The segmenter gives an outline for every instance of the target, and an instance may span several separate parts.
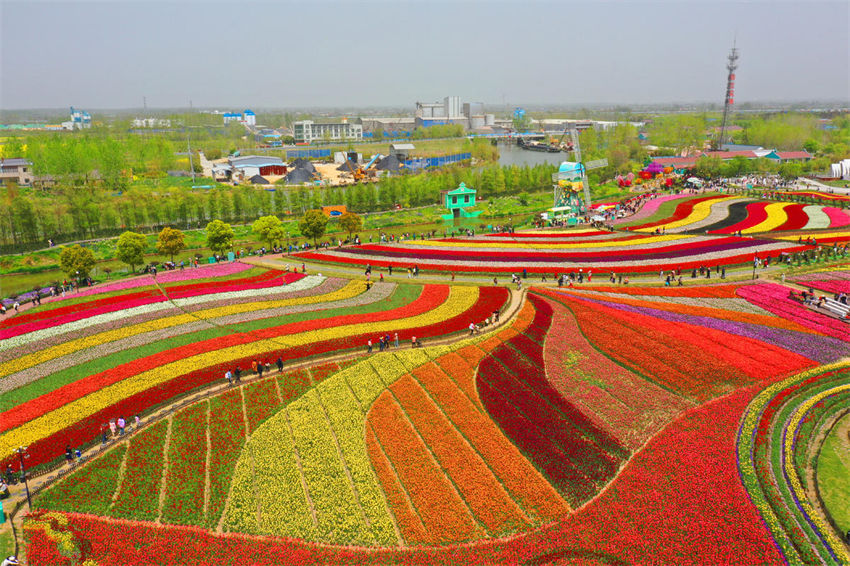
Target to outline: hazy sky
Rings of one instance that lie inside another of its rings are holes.
[[[145,95],[149,107],[194,107],[271,108],[315,106],[411,106],[416,101],[434,101],[450,94],[492,105],[546,103],[558,104],[657,103],[684,101],[722,101],[725,89],[725,61],[736,32],[740,54],[735,101],[850,100],[850,1],[737,2],[695,1],[644,2],[538,1],[495,2],[373,1],[226,2],[53,2],[0,0],[0,107],[8,109],[57,107],[112,108],[141,107]]]

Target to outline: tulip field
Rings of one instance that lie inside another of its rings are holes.
[[[824,230],[833,230],[850,226],[850,209],[840,207],[847,202],[836,198],[836,206],[828,206],[761,200],[740,196],[711,195],[696,197],[687,197],[674,200],[675,206],[670,214],[664,215],[659,212],[650,215],[645,212],[630,219],[621,225],[631,231],[642,232],[686,233],[703,234],[764,234],[772,232]]]
[[[29,445],[31,467],[59,458],[68,446],[77,447],[97,439],[105,424],[122,416],[129,422],[134,415],[147,412],[183,394],[214,383],[224,383],[224,373],[237,367],[247,374],[255,361],[274,364],[278,358],[287,364],[324,355],[365,350],[366,342],[389,331],[407,342],[412,336],[429,339],[464,331],[471,320],[480,321],[502,307],[509,297],[505,289],[385,283],[368,290],[362,282],[254,268],[233,272],[231,278],[199,278],[150,286],[107,287],[104,293],[68,297],[5,320],[0,324],[0,446],[6,455],[15,447]],[[184,272],[204,276],[210,267]]]
[[[304,252],[297,255],[303,260],[349,266],[385,268],[390,266],[401,271],[414,267],[430,271],[506,274],[522,272],[553,275],[581,269],[601,276],[613,273],[641,273],[720,266],[751,264],[755,256],[762,258],[812,249],[809,245],[797,242],[732,236],[716,237],[680,234],[659,235],[591,230],[573,230],[558,232],[520,232],[509,234],[495,234],[472,238],[449,238],[434,240],[414,240],[390,244],[369,244]]]
[[[111,417],[149,412],[214,383],[217,392],[163,414],[37,492],[23,532],[32,564],[161,564],[446,563],[610,563],[769,564],[850,561],[839,531],[850,520],[841,448],[850,393],[850,326],[788,299],[788,287],[766,280],[666,287],[614,286],[594,280],[574,287],[533,286],[521,295],[501,286],[438,285],[398,276],[367,289],[363,282],[235,265],[227,272],[141,284],[126,284],[46,304],[0,324],[0,439],[5,451],[26,442],[36,463],[50,463],[71,445],[94,440]],[[380,264],[413,262],[500,271],[501,254],[529,259],[529,267],[582,254],[653,266],[653,255],[696,252],[708,241],[746,250],[756,240],[580,230],[571,232],[542,232],[358,247],[354,252],[324,251],[309,255]],[[807,275],[807,283],[846,282],[846,271]],[[466,327],[501,310],[504,321],[471,334]],[[243,382],[227,387],[223,372],[242,367]],[[258,377],[249,370],[253,360],[271,361],[271,370]],[[387,333],[401,341],[379,352],[376,337]],[[426,340],[422,347],[411,347],[411,336]]]

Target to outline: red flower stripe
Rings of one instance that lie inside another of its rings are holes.
[[[246,439],[246,434],[243,415],[243,401],[239,390],[235,389],[224,394],[213,397],[210,401],[210,490],[206,525],[211,529],[216,529],[229,491],[233,471]]]
[[[404,486],[428,533],[434,543],[449,542],[479,538],[484,534],[476,524],[468,509],[443,472],[430,456],[419,438],[390,392],[385,390],[372,405],[368,417],[371,427]]]
[[[168,469],[166,481],[165,499],[162,511],[162,522],[177,524],[198,524],[203,522],[203,513],[206,471],[207,443],[207,403],[203,402],[192,406],[176,414],[172,419],[172,430],[169,444]]]
[[[314,383],[318,383],[337,372],[341,369],[339,364],[334,362],[330,363],[310,368],[310,370],[312,377]]]
[[[657,296],[662,297],[685,297],[708,298],[737,298],[737,290],[742,284],[717,284],[711,285],[673,287],[613,286],[582,286],[575,289],[608,293]],[[540,289],[544,292],[549,293],[544,289]]]
[[[253,383],[245,386],[243,392],[245,399],[246,411],[249,428],[249,435],[253,433],[261,423],[271,415],[277,412],[280,405],[280,401],[277,395],[277,387],[273,378]]]
[[[309,370],[305,369],[297,369],[285,373],[278,378],[281,390],[281,395],[285,404],[299,396],[312,386],[312,382]]]
[[[480,407],[469,400],[456,385],[459,376],[455,374],[446,374],[445,355],[436,360],[442,370],[433,365],[424,366],[414,371],[418,381],[436,401],[458,429],[485,461],[519,505],[536,521],[547,521],[569,512],[569,507],[548,482],[515,447]]]
[[[127,453],[123,480],[113,507],[109,512],[117,517],[151,520],[157,518],[164,460],[164,445],[168,422],[164,420],[155,425],[143,435],[136,436],[132,439]]]
[[[686,400],[653,384],[615,363],[595,349],[583,336],[572,313],[559,303],[550,303],[554,313],[552,326],[549,330],[544,348],[544,356],[547,378],[553,387],[562,397],[570,399],[601,429],[606,431],[629,449],[636,450],[690,404]]]
[[[747,215],[745,219],[732,225],[714,231],[714,233],[723,234],[729,234],[755,226],[767,220],[768,216],[766,207],[770,202],[761,201],[748,204],[746,208]]]
[[[514,532],[529,526],[522,512],[498,481],[479,454],[474,451],[448,419],[439,407],[435,405],[415,379],[408,374],[394,383],[391,388],[405,413],[425,444],[435,456],[445,474],[449,476],[473,514],[482,524],[491,536]],[[432,363],[413,371],[418,380],[424,373],[439,371]],[[441,533],[437,537],[450,540],[453,533]]]
[[[784,207],[784,210],[788,217],[785,223],[774,229],[778,231],[799,230],[804,228],[810,219],[808,215],[804,210],[806,205],[800,204],[790,204]]]

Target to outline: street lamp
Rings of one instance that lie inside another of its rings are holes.
[[[23,481],[24,481],[28,504],[28,508],[31,512],[31,497],[30,492],[28,486],[28,481],[25,466],[24,460],[30,457],[27,451],[27,446],[15,448],[15,452],[19,455],[21,473]]]

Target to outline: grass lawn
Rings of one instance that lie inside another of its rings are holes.
[[[847,415],[835,425],[833,429],[827,437],[821,450],[817,463],[817,482],[823,501],[830,516],[842,534],[850,530],[850,481],[850,440],[846,436],[848,432],[847,423],[850,423],[850,415]],[[842,439],[841,434],[845,435]]]

